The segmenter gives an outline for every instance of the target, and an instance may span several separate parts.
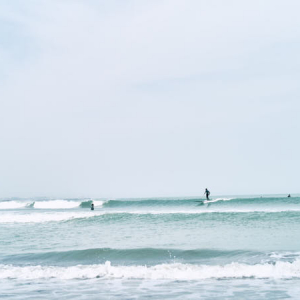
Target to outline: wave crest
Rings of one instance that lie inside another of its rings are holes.
[[[160,280],[164,279],[171,280],[197,280],[212,279],[247,278],[254,278],[283,279],[300,278],[300,260],[297,260],[292,263],[286,262],[277,262],[273,264],[266,264],[248,265],[234,262],[223,266],[219,265],[196,265],[176,263],[170,264],[162,264],[149,267],[147,266],[112,266],[108,260],[105,264],[95,265],[80,265],[68,267],[46,266],[28,266],[22,267],[7,265],[0,265],[0,279],[27,279],[25,280],[55,278],[68,280],[69,279],[109,278],[110,279],[118,278],[129,279],[141,279]]]
[[[0,210],[9,209],[16,209],[21,208],[32,207],[34,203],[35,202],[30,202],[12,201],[1,201],[0,204]]]
[[[42,213],[20,214],[2,214],[0,219],[0,223],[6,224],[11,223],[37,223],[54,222],[58,222],[67,221],[75,219],[80,219],[89,218],[101,215],[103,213],[87,212],[59,212],[55,213]]]
[[[96,207],[101,207],[104,203],[106,201],[97,200],[93,201],[93,200],[84,201],[80,202],[81,201],[61,200],[48,200],[44,201],[1,201],[0,204],[0,210],[11,209],[29,208],[40,209],[65,209],[80,208],[78,207],[85,208],[90,208],[91,205],[93,202]]]

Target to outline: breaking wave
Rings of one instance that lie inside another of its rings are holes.
[[[207,208],[222,209],[235,209],[247,211],[260,211],[264,209],[270,209],[274,208],[276,211],[300,208],[300,197],[294,197],[289,198],[285,197],[269,197],[235,198],[230,197],[224,198],[213,198],[210,200],[206,200],[202,198],[193,198],[165,199],[161,198],[153,199],[134,199],[100,200],[83,199],[81,200],[70,200],[63,199],[47,200],[0,200],[0,210],[11,209],[65,209],[90,208],[92,203],[97,207],[100,207],[112,209],[145,209],[146,207],[149,209],[154,209],[159,208],[171,210],[175,208],[189,208],[194,209],[195,206],[203,206]]]
[[[46,266],[36,265],[38,266],[26,266],[22,267],[9,265],[0,265],[0,279],[22,279],[27,280],[56,278],[65,280],[76,279],[105,278],[103,279],[135,279],[158,280],[194,280],[244,278],[271,279],[291,279],[300,278],[300,259],[293,262],[281,262],[251,265],[235,262],[224,265],[197,265],[177,263],[167,264],[160,264],[153,266],[144,266],[140,265],[134,266],[112,266],[109,260],[103,264],[95,265],[79,265],[68,267]]]
[[[35,202],[31,202],[7,201],[1,201],[0,204],[0,210],[9,209],[15,209],[28,207],[32,207],[34,203]]]
[[[107,211],[99,210],[84,212],[73,211],[67,212],[61,212],[61,211],[53,213],[47,212],[33,212],[29,214],[3,213],[0,219],[0,224],[11,223],[34,223],[57,222],[79,219],[86,219],[103,216],[114,216],[120,218],[127,216],[139,216],[143,215],[145,216],[150,215],[154,216],[173,215],[181,218],[185,217],[201,215],[226,214],[249,214],[249,213],[266,215],[267,214],[279,214],[278,218],[282,213],[284,218],[286,213],[296,214],[297,219],[299,216],[300,208],[298,209],[235,209],[213,210],[163,210],[152,210],[120,211]]]
[[[71,220],[76,219],[89,218],[101,215],[103,213],[97,212],[64,212],[62,213],[58,212],[56,213],[42,213],[20,214],[10,214],[6,213],[1,215],[0,222],[1,223],[5,224],[14,223],[37,223],[54,222],[58,222]]]
[[[61,200],[47,200],[45,201],[1,201],[0,204],[0,210],[11,209],[29,208],[38,209],[64,209],[81,208],[89,208],[93,202],[96,207],[101,207],[105,201],[97,200],[91,200],[85,201],[79,202],[81,201]]]

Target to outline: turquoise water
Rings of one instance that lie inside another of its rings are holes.
[[[235,197],[216,197],[209,201],[197,198],[118,199],[114,200],[96,199],[0,199],[0,297],[8,299],[186,299],[299,299],[300,288],[300,197],[272,196],[255,197],[251,196]],[[91,211],[90,207],[93,202],[96,210]]]

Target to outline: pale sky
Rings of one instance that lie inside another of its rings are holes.
[[[0,0],[0,197],[29,197],[34,196],[67,197],[120,197],[193,196],[202,195],[206,187],[211,190],[211,195],[299,193],[300,143],[299,139],[300,87],[300,1],[254,0],[250,1],[230,0],[150,0],[108,0],[104,1],[88,0]]]

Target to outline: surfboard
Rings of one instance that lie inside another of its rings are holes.
[[[204,205],[204,202],[202,201],[194,201],[199,204],[197,205]]]

